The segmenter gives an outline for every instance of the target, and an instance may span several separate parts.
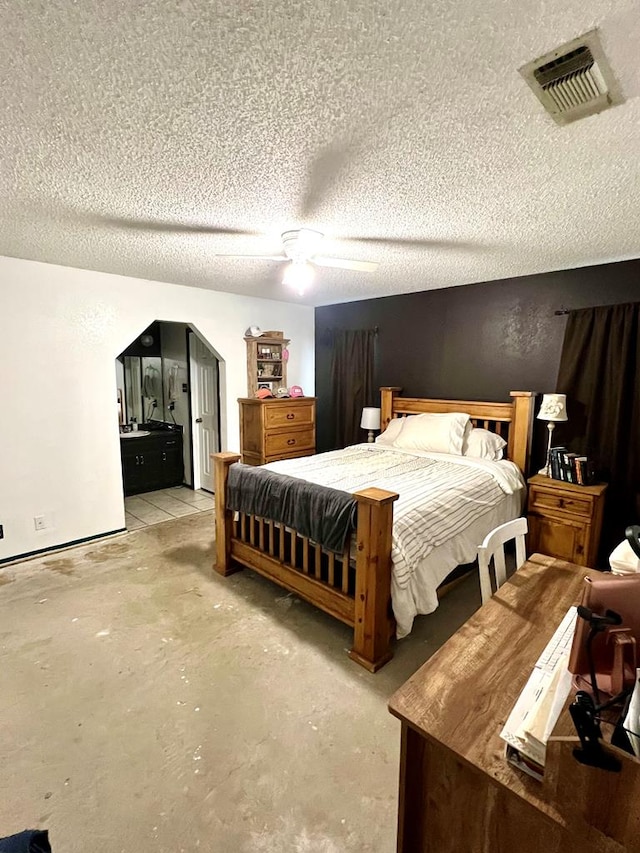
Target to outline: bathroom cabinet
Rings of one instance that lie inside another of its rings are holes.
[[[182,485],[184,479],[183,442],[182,431],[169,431],[159,430],[148,435],[137,437],[121,437],[120,441],[124,490],[126,496]]]

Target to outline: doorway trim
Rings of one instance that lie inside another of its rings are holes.
[[[202,465],[200,441],[200,433],[197,422],[197,413],[201,411],[199,395],[200,391],[197,372],[197,362],[194,352],[191,335],[195,336],[199,342],[216,360],[216,387],[211,389],[212,395],[216,401],[215,426],[215,444],[211,452],[219,452],[223,444],[222,432],[223,426],[221,414],[223,402],[224,374],[224,361],[203,335],[191,324],[187,324],[187,350],[189,386],[188,403],[190,426],[190,447],[192,475],[192,486],[194,490],[202,489],[210,491],[202,486]]]

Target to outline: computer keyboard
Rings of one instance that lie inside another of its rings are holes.
[[[574,606],[569,609],[558,627],[534,666],[550,673],[554,670],[557,663],[561,657],[570,653],[574,634],[577,617],[577,608]]]

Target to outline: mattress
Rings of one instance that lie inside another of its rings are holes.
[[[438,606],[437,587],[457,565],[473,561],[479,545],[489,531],[500,524],[520,515],[525,492],[524,478],[515,464],[504,460],[497,462],[446,454],[402,450],[374,444],[359,444],[337,451],[271,463],[265,466],[271,470],[349,492],[368,487],[376,487],[399,493],[399,499],[395,502],[392,544],[392,603],[399,639],[409,633],[416,615],[432,613]]]

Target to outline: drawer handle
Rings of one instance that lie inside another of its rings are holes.
[[[288,445],[295,445],[296,441],[294,438],[289,438],[287,442]]]
[[[295,414],[293,413],[289,413],[285,416],[288,420],[292,420],[295,418]]]
[[[565,503],[563,498],[560,498],[558,504],[559,508],[564,508]]]

